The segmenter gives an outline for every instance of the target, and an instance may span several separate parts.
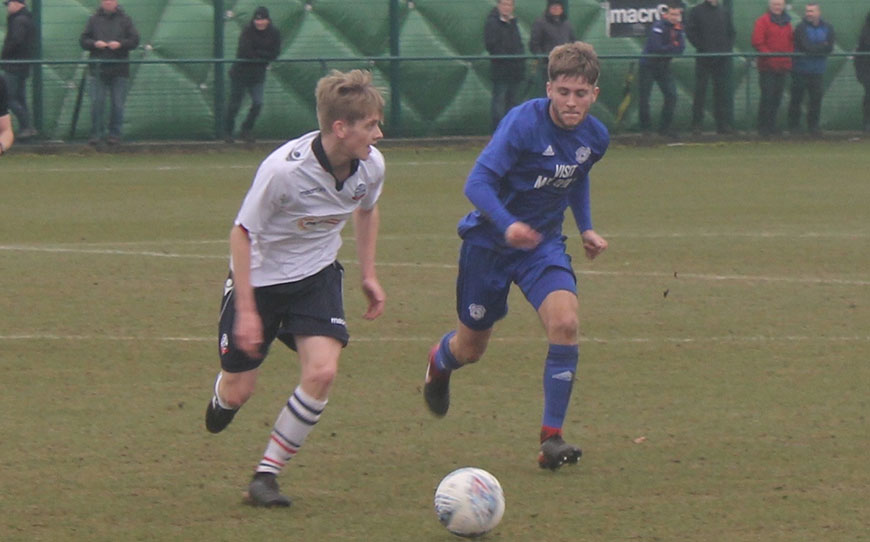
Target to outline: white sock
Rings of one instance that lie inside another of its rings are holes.
[[[263,472],[278,474],[287,462],[294,457],[310,432],[318,421],[327,403],[327,400],[320,401],[309,396],[298,386],[278,416],[275,423],[262,459],[256,468],[256,472]]]
[[[214,396],[218,405],[223,409],[228,410],[236,410],[229,406],[224,402],[220,396],[219,391],[219,385],[222,378],[223,373],[224,372],[220,371],[217,376],[214,385]]]

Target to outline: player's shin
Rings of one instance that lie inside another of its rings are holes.
[[[270,435],[270,439],[261,461],[255,471],[260,472],[278,474],[286,463],[294,457],[310,432],[319,420],[328,401],[320,401],[308,395],[298,386],[278,416]]]
[[[542,421],[541,442],[555,435],[561,435],[564,422],[569,404],[579,357],[579,345],[562,345],[550,344],[545,366],[543,380],[544,402]]]

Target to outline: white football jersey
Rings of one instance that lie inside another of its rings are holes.
[[[360,161],[357,170],[342,183],[337,183],[331,172],[326,170],[311,145],[321,132],[314,131],[286,143],[271,153],[260,165],[234,223],[249,231],[251,242],[251,282],[254,287],[297,281],[315,274],[336,260],[338,251],[342,243],[341,231],[356,208],[371,209],[375,206],[383,187],[385,166],[382,154],[373,146],[367,160]]]

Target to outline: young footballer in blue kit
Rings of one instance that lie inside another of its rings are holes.
[[[609,144],[609,132],[599,120],[588,114],[599,93],[597,82],[601,68],[592,45],[576,41],[555,47],[549,55],[547,98],[531,100],[511,110],[501,122],[488,145],[480,154],[466,181],[465,193],[476,209],[459,221],[458,233],[462,239],[457,284],[457,310],[459,318],[456,330],[450,331],[431,349],[424,388],[425,403],[436,416],[445,416],[449,407],[449,381],[452,371],[479,360],[485,352],[495,322],[507,315],[507,298],[511,283],[516,283],[539,315],[550,344],[544,366],[544,403],[538,462],[540,467],[554,470],[566,463],[577,463],[582,450],[563,441],[562,430],[578,363],[578,306],[576,280],[562,231],[565,209],[571,207],[587,257],[593,259],[607,248],[607,241],[594,231],[590,212],[590,182],[588,174],[593,164],[602,158]]]

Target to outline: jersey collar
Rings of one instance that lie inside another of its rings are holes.
[[[325,171],[331,174],[335,180],[336,191],[342,191],[346,179],[341,181],[338,180],[335,176],[333,168],[326,154],[322,144],[321,134],[318,134],[312,142],[312,149],[318,161]],[[360,160],[355,158],[351,160],[349,177],[354,175],[359,168]]]

